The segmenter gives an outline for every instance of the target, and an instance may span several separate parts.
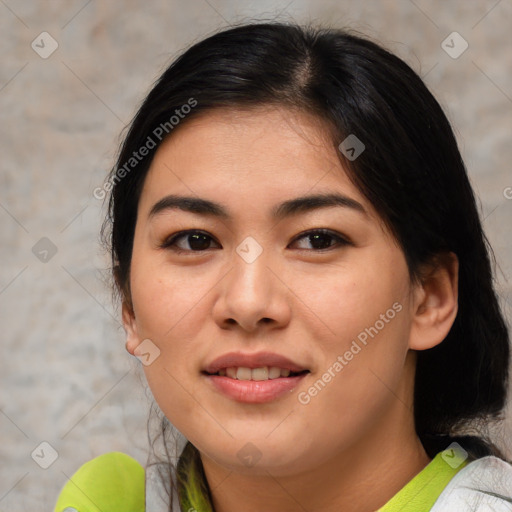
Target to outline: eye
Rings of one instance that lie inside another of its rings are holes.
[[[214,248],[209,245],[213,242],[219,249],[220,246],[211,236],[204,232],[197,230],[189,230],[179,232],[166,239],[160,246],[162,249],[170,249],[178,253],[189,252],[202,252]],[[332,231],[325,229],[315,229],[303,233],[294,239],[291,245],[300,242],[304,245],[304,242],[311,245],[311,248],[305,247],[299,247],[299,249],[319,251],[324,251],[337,246],[343,246],[352,244],[347,239]]]
[[[304,240],[312,246],[313,250],[320,251],[332,248],[338,246],[350,245],[350,242],[338,234],[329,230],[323,229],[315,229],[303,233],[295,239],[292,243]],[[312,250],[306,247],[299,247],[299,249]],[[334,241],[334,244],[330,243]]]
[[[188,230],[179,232],[166,239],[159,247],[167,249],[169,248],[179,253],[184,252],[201,252],[211,248],[210,244],[212,241],[216,243],[211,236],[201,231],[195,230]],[[184,240],[184,243],[178,243]]]

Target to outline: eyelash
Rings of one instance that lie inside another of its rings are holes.
[[[318,234],[327,235],[337,241],[334,245],[321,249],[299,249],[301,250],[317,252],[325,252],[333,249],[337,247],[352,245],[350,241],[337,233],[327,229],[312,229],[298,235],[292,242],[293,243],[314,234]],[[158,246],[162,249],[170,249],[178,254],[185,253],[200,253],[208,251],[210,249],[200,250],[186,250],[175,247],[176,242],[182,238],[195,234],[203,235],[213,240],[215,240],[207,233],[200,230],[184,230],[186,231],[181,231],[167,238],[163,243]]]

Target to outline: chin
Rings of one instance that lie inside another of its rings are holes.
[[[306,451],[309,447],[306,442],[295,442],[292,435],[287,435],[285,431],[282,436],[266,437],[249,436],[246,431],[245,435],[234,433],[233,439],[226,434],[223,442],[213,436],[206,440],[198,440],[197,444],[193,442],[199,451],[227,470],[242,474],[269,476],[285,476],[295,474],[311,466],[313,454]]]

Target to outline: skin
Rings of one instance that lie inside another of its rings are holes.
[[[416,351],[430,348],[444,340],[457,314],[457,259],[451,254],[419,284],[411,283],[404,255],[373,208],[348,178],[323,124],[314,117],[282,108],[258,108],[250,111],[226,110],[207,112],[180,125],[158,149],[146,179],[139,202],[130,277],[131,296],[123,303],[123,321],[127,334],[126,348],[132,355],[142,340],[149,339],[160,349],[160,356],[143,369],[154,396],[165,415],[199,450],[217,512],[251,511],[376,511],[430,461],[414,431],[413,391]],[[267,404],[247,404],[232,400],[212,388],[200,371],[217,356],[231,351],[254,352],[273,350],[311,370],[294,391]],[[371,326],[397,302],[403,307],[306,406],[298,401],[298,394],[309,389],[365,329]],[[301,195],[336,191],[362,204],[366,213],[339,206],[320,208],[277,221],[269,215],[275,205]],[[221,203],[231,215],[228,220],[172,209],[149,218],[152,206],[169,193],[198,197]],[[184,237],[177,244],[184,252],[159,247],[169,236],[186,229],[198,229],[211,236],[210,249],[192,252],[190,238]],[[305,230],[326,228],[351,242],[342,246],[333,238],[325,238],[328,249],[315,249],[308,237],[298,238]],[[248,263],[234,250],[248,235],[254,238],[264,251],[254,262]],[[236,454],[250,441],[261,457],[253,467],[246,464]]]

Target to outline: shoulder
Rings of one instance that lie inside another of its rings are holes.
[[[443,491],[434,505],[430,512],[512,512],[512,465],[494,456],[487,456],[470,463],[456,474]]]
[[[61,512],[68,507],[79,512],[98,512],[108,510],[129,510],[135,512],[143,512],[145,507],[145,471],[142,465],[129,455],[119,452],[110,452],[99,456],[83,464],[69,479],[62,489],[58,497],[54,512]]]

